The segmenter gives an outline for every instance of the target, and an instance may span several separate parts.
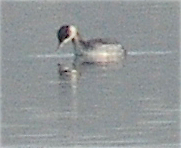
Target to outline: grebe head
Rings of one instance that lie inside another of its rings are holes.
[[[57,36],[59,41],[57,49],[59,48],[60,45],[61,47],[66,43],[73,40],[77,35],[77,30],[74,26],[70,25],[72,26],[66,25],[65,25],[61,27],[60,28],[57,33]]]

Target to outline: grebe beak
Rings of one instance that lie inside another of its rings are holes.
[[[57,49],[54,51],[58,51],[59,47],[60,47],[60,43],[58,43]]]
[[[60,46],[60,44],[59,42],[56,50],[58,50]]]
[[[63,43],[58,43],[58,45],[56,51],[60,48],[62,48],[64,46]]]

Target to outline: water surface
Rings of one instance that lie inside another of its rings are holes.
[[[2,2],[2,125],[2,146],[11,147],[81,147],[85,147],[89,146],[94,147],[149,147],[179,147],[180,136],[179,119],[180,110],[179,103],[179,32],[179,2],[93,2]],[[72,45],[68,44],[62,49],[55,52],[58,42],[56,36],[56,32],[59,27],[65,24],[73,24],[77,26],[82,36],[86,38],[101,37],[117,38],[129,53],[126,60],[120,62],[104,64],[78,64],[77,67],[79,74],[74,77],[68,78],[60,78],[58,74],[57,63],[61,63],[67,66],[71,67],[74,60]]]

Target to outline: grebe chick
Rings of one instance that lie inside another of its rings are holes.
[[[70,41],[72,41],[74,48],[74,54],[77,55],[88,55],[95,56],[99,54],[100,57],[100,53],[104,55],[110,54],[116,56],[114,55],[120,54],[123,56],[125,56],[126,52],[121,44],[114,40],[104,39],[96,39],[86,40],[88,41],[83,40],[76,28],[77,27],[75,27],[71,25],[67,25],[60,27],[60,28],[57,33],[58,41],[59,41],[57,49]]]

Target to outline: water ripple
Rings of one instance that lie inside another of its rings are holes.
[[[137,55],[163,55],[170,54],[173,52],[171,51],[135,51],[137,52],[131,51],[133,52],[128,52],[128,55],[134,56]]]
[[[132,51],[128,52],[128,55],[134,56],[139,55],[137,56],[142,55],[164,55],[174,53],[171,51]],[[41,54],[33,55],[29,55],[30,58],[70,58],[74,56],[74,54],[72,53],[68,53],[66,54]]]

